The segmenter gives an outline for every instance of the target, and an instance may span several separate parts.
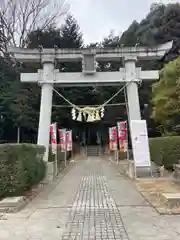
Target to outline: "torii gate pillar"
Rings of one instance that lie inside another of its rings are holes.
[[[136,70],[136,64],[137,58],[132,56],[128,56],[124,58],[125,68],[126,75],[126,79],[132,80],[127,86],[126,89],[127,93],[128,107],[129,118],[129,122],[132,120],[141,120],[141,115],[139,99],[138,88],[138,84]],[[131,79],[135,79],[133,80]]]
[[[45,154],[44,155],[44,161],[48,162],[49,148],[49,139],[50,137],[49,130],[51,122],[52,106],[53,88],[53,84],[49,81],[53,82],[54,78],[54,60],[50,55],[48,59],[46,55],[46,59],[43,60],[43,82],[41,85],[41,94],[40,113],[39,120],[38,137],[37,144],[40,145],[45,146],[46,150]]]

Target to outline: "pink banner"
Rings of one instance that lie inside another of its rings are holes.
[[[56,123],[54,123],[50,125],[50,135],[51,141],[52,153],[55,154],[56,154],[57,150],[57,140],[56,127]]]
[[[113,149],[112,148],[112,141],[111,143],[112,135],[112,128],[109,128],[109,150]]]
[[[66,129],[58,129],[59,133],[59,137],[60,141],[61,152],[64,152],[66,148]]]
[[[127,121],[123,121],[121,122],[117,122],[118,132],[118,138],[120,150],[122,152],[127,152],[128,148],[128,142],[127,127]]]
[[[115,151],[113,150],[117,150],[117,128],[116,127],[112,127],[110,128],[109,129],[109,144],[110,150]]]
[[[72,151],[72,130],[70,130],[66,132],[66,139],[67,151]]]

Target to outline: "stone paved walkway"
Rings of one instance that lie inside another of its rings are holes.
[[[77,161],[64,177],[58,180],[54,186],[50,186],[48,191],[41,194],[23,210],[19,213],[6,215],[0,218],[0,240],[24,240],[28,239],[45,240],[94,240],[111,240],[115,239],[122,240],[180,240],[180,216],[163,216],[158,214],[140,194],[135,188],[132,182],[126,179],[117,172],[116,166],[104,160],[92,157],[87,160]]]

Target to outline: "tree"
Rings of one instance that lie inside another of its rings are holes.
[[[19,80],[19,72],[36,72],[39,67],[35,64],[21,66],[21,69],[13,64],[6,61],[6,58],[1,58],[0,75],[0,103],[1,111],[6,118],[1,119],[0,134],[6,129],[11,129],[18,125],[23,126],[23,132],[25,133],[24,140],[29,139],[32,135],[34,139],[37,134],[39,111],[40,89],[37,85],[31,84],[22,84]],[[138,62],[137,66],[141,65],[145,69],[161,69],[164,65],[164,63],[174,59],[179,55],[179,44],[180,40],[179,29],[179,22],[180,4],[174,4],[165,5],[161,4],[157,4],[152,6],[148,15],[139,23],[134,21],[130,27],[124,32],[122,36],[115,36],[111,34],[100,43],[92,43],[88,47],[116,47],[130,45],[135,46],[136,43],[148,46],[160,44],[173,39],[174,43],[173,50],[164,57],[160,62],[154,61]],[[68,16],[64,24],[59,29],[50,24],[47,28],[41,29],[41,24],[32,31],[27,31],[24,36],[23,44],[30,48],[36,48],[41,45],[45,48],[53,48],[55,44],[59,48],[83,48],[83,42],[82,34],[76,21],[72,16]],[[102,104],[114,94],[118,89],[117,87],[107,88],[108,87],[64,88],[64,89],[57,86],[56,89],[72,102],[76,104]],[[71,123],[70,108],[53,108],[52,120],[61,123],[61,125],[66,126]],[[140,88],[140,99],[141,105],[148,104],[151,106],[150,102],[151,98],[151,86],[144,82]],[[117,71],[123,66],[121,62],[99,62],[98,71]],[[60,63],[55,65],[60,71],[71,72],[81,71],[81,63]],[[0,45],[4,50],[8,43],[7,35],[3,34],[2,21],[0,21]],[[53,105],[65,104],[67,103],[54,93],[53,100]],[[124,102],[124,95],[121,94],[113,100],[113,103]],[[167,122],[165,122],[163,132],[171,131]],[[160,120],[156,118],[161,109],[158,109],[155,119],[158,123]],[[175,118],[171,116],[169,122],[173,120],[176,124]],[[16,38],[16,45],[19,46],[19,38]],[[6,139],[11,139],[9,137],[6,130]],[[149,124],[151,119],[146,118]],[[153,99],[156,93],[153,92]],[[17,0],[18,5],[20,0]],[[116,112],[121,112],[121,109]]]
[[[73,16],[72,15],[68,15],[66,19],[65,24],[62,25],[61,30],[61,35],[63,40],[60,47],[63,48],[81,48],[83,44],[82,35],[80,28],[77,22]]]
[[[17,80],[17,75],[15,70],[12,65],[9,65],[6,61],[5,62],[3,57],[0,57],[0,139],[8,140],[13,141],[11,140],[16,138],[16,133],[14,136],[13,122],[12,113],[10,109],[10,104],[14,95],[16,94],[16,89],[17,91],[18,84],[16,84]]]
[[[59,4],[57,1],[39,0],[0,0],[0,31],[1,37],[4,41],[0,49],[3,53],[7,51],[8,44],[16,46],[24,47],[26,43],[26,39],[28,34],[38,28],[42,29],[46,29],[53,25],[54,26],[59,21],[60,17],[66,13],[67,9],[67,5],[65,5],[65,1],[61,0]]]
[[[27,37],[26,44],[28,48],[33,49],[37,48],[40,46],[42,46],[44,48],[54,48],[55,44],[58,48],[60,48],[61,42],[61,33],[60,29],[57,29],[53,27],[51,27],[49,28],[44,30],[40,29],[38,29],[29,33]]]
[[[114,48],[121,46],[120,45],[120,41],[121,37],[119,36],[115,36],[113,31],[112,30],[108,36],[107,38],[106,36],[101,44],[102,44],[102,47],[107,48],[105,47],[111,48],[109,47]]]
[[[121,44],[130,45],[132,46],[136,44],[136,42],[137,44],[139,40],[136,34],[137,30],[138,30],[140,25],[139,24],[137,21],[133,21],[131,25],[129,27],[122,35],[120,41]]]
[[[78,25],[76,20],[70,15],[69,15],[66,20],[64,25],[63,25],[60,30],[61,38],[60,46],[59,44],[58,47],[63,48],[68,48],[75,49],[82,48],[83,46],[83,40],[79,25]],[[86,104],[93,104],[94,102],[93,88],[91,87],[80,87],[66,88],[58,87],[58,86],[55,88],[69,100],[75,104],[79,105]],[[58,122],[67,126],[69,125],[67,124],[72,124],[71,111],[70,113],[71,108],[63,108],[65,109],[58,108],[54,108],[53,111],[52,118]],[[57,67],[61,70],[59,71],[68,72],[77,72],[82,71],[82,67],[81,62],[74,62],[70,63],[60,63]],[[55,105],[64,104],[68,104],[63,100],[56,94],[54,94],[53,98],[53,102]]]
[[[144,19],[139,23],[135,21],[131,24],[129,28],[124,32],[120,40],[120,43],[126,45],[134,45],[138,42],[140,45],[149,46],[160,44],[162,44],[168,41],[174,40],[173,55],[168,54],[167,61],[174,59],[179,55],[180,41],[179,27],[180,17],[180,3],[172,4],[167,5],[159,3],[160,4],[151,4],[150,11]]]
[[[24,133],[24,141],[30,140],[34,142],[36,141],[37,132],[39,115],[40,103],[40,87],[35,84],[24,84],[19,82],[19,75],[16,79],[16,87],[12,88],[6,90],[7,97],[5,102],[2,103],[7,105],[6,110],[11,113],[11,117],[14,122],[10,124],[15,127],[20,126]],[[39,29],[33,31],[27,35],[27,47],[32,48],[38,48],[39,45],[41,45],[45,48],[52,48],[56,45],[60,48],[64,47],[69,48],[77,48],[82,46],[82,35],[77,24],[75,19],[71,16],[68,16],[66,20],[64,25],[59,29],[51,27],[47,29],[43,30]],[[59,91],[72,102],[82,101],[83,96],[83,89],[79,88],[64,89],[56,87],[57,90]],[[58,108],[53,108],[52,120],[59,122],[66,122],[69,117],[70,112],[66,109]],[[60,69],[60,71],[81,71],[81,64],[77,63],[62,63],[55,66],[55,67]],[[36,64],[24,64],[18,69],[19,73],[22,72],[36,72],[38,68],[43,67]],[[53,104],[56,105],[64,103],[62,99],[54,93],[53,100]],[[4,93],[0,92],[0,96]],[[5,79],[2,83],[5,84]],[[67,39],[69,35],[70,40]]]
[[[154,119],[160,126],[159,126],[161,133],[165,134],[170,133],[180,133],[180,124],[179,126],[180,118],[180,64],[180,58],[179,56],[176,60],[169,62],[161,72],[160,79],[158,82],[153,85],[153,96],[152,100],[153,106],[153,113],[152,115]]]
[[[141,66],[143,70],[148,70],[159,69],[163,68],[164,64],[175,59],[179,56],[180,42],[179,28],[180,16],[180,3],[174,4],[169,4],[167,5],[159,3],[161,4],[153,4],[150,9],[149,13],[147,15],[143,20],[138,23],[134,21],[131,26],[124,32],[120,40],[120,44],[135,46],[136,43],[139,43],[140,45],[147,46],[162,44],[173,39],[174,43],[172,49],[159,61],[144,61],[138,62],[137,66]],[[150,116],[151,107],[152,89],[151,84],[144,82],[139,90],[140,96],[140,101],[141,105],[148,104],[148,113],[150,114],[145,114],[148,122],[148,126],[151,121]],[[148,120],[147,117],[149,115]]]

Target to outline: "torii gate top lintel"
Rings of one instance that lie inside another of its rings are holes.
[[[111,60],[115,61],[115,60],[119,61],[120,58],[137,57],[137,59],[149,60],[158,59],[162,58],[165,54],[167,52],[172,48],[173,40],[164,44],[154,47],[143,47],[139,46],[131,47],[105,48],[93,48],[71,49],[58,49],[54,48],[50,49],[43,49],[40,51],[40,49],[32,49],[13,47],[9,47],[8,51],[15,56],[16,59],[23,62],[40,62],[40,52],[44,61],[45,61],[47,57],[50,61],[50,56],[54,57],[55,56],[57,61],[61,62],[66,61],[70,62],[74,62],[82,60],[83,55],[95,55],[96,60],[106,61]]]

